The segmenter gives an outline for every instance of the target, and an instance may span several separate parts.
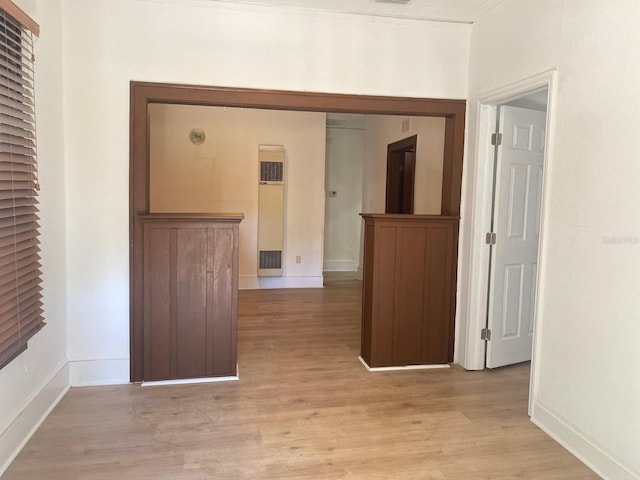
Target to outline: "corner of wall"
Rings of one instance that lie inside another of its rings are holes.
[[[72,387],[118,385],[130,383],[129,374],[130,362],[130,358],[116,358],[112,359],[69,360],[69,382]]]
[[[70,388],[69,379],[69,364],[65,360],[59,368],[55,369],[53,374],[45,381],[31,398],[27,399],[24,406],[16,417],[0,435],[0,477],[4,473],[22,449]]]

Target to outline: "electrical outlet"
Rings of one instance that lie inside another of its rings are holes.
[[[296,263],[299,264],[301,263],[301,256],[296,256]]]

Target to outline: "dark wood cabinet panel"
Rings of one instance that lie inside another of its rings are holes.
[[[207,331],[207,299],[206,270],[207,262],[206,255],[207,247],[208,229],[192,228],[185,225],[175,229],[176,235],[176,289],[174,299],[176,303],[176,378],[206,377],[206,370],[207,344],[205,335]]]
[[[438,321],[428,321],[424,323],[423,340],[424,347],[423,354],[423,363],[428,364],[442,363],[443,358],[449,362],[453,362],[453,338],[451,334],[455,315],[455,277],[457,250],[458,227],[457,222],[453,225],[443,226],[432,226],[429,230],[429,242],[426,250],[428,255],[425,267],[425,278],[428,283],[424,291],[425,319],[438,319]]]
[[[149,381],[236,375],[237,286],[238,278],[238,226],[241,216],[183,218],[158,214],[146,216],[143,220],[144,228],[144,285],[145,349],[144,380]]]
[[[170,359],[176,356],[172,351],[172,343],[170,339],[175,337],[171,299],[171,292],[174,288],[171,270],[170,254],[172,242],[172,231],[168,229],[154,229],[145,236],[145,277],[147,281],[145,291],[145,320],[144,329],[146,333],[144,349],[145,354],[144,363],[149,378],[171,378],[176,376]]]
[[[236,365],[236,335],[235,320],[232,324],[225,319],[237,317],[237,276],[234,276],[234,265],[226,251],[238,252],[238,237],[232,229],[210,229],[209,234],[209,262],[207,283],[210,294],[208,298],[208,322],[209,328],[207,332],[209,336],[207,343],[212,349],[212,354],[207,356],[210,363],[207,366],[208,376],[215,376],[225,375],[230,371],[235,371]]]
[[[453,325],[455,314],[455,288],[457,261],[458,217],[416,215],[362,214],[365,222],[362,338],[361,355],[370,367],[378,367],[449,363],[453,361]]]
[[[420,300],[424,297],[425,289],[425,268],[427,229],[418,227],[412,227],[401,229],[399,236],[397,226],[393,230],[399,239],[399,244],[397,250],[395,270],[394,295],[394,311],[390,313],[388,321],[393,321],[394,329],[392,350],[393,354],[393,363],[400,365],[409,365],[413,363],[420,362],[423,356],[423,324],[425,303]]]

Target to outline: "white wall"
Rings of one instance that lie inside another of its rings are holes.
[[[408,117],[384,115],[366,115],[365,120],[365,152],[363,202],[363,211],[370,213],[385,213],[387,148],[389,144],[418,134],[414,191],[414,214],[440,214],[441,202],[445,119],[436,117],[410,117],[410,129],[402,133],[402,121]]]
[[[364,146],[364,129],[331,127],[326,130],[326,165],[325,188],[326,197],[325,218],[324,267],[325,271],[354,271],[358,269],[360,256],[361,231],[362,193]],[[335,191],[338,195],[333,198],[329,195],[329,191]]]
[[[283,145],[285,149],[285,251],[283,276],[322,277],[322,244],[324,223],[325,113],[320,113],[158,104],[149,106],[150,130],[150,206],[152,212],[183,213],[239,212],[246,216],[240,225],[240,258],[239,273],[241,277],[257,277],[258,194],[258,145],[263,144]],[[192,128],[202,128],[207,138],[202,145],[194,145],[188,137]],[[301,256],[301,264],[295,262],[296,256]]]
[[[46,412],[64,392],[68,384],[68,372],[66,368],[66,309],[65,286],[66,279],[65,220],[65,190],[62,97],[62,67],[60,2],[52,0],[32,0],[15,2],[41,25],[41,34],[36,43],[36,86],[38,154],[41,190],[40,194],[41,254],[42,260],[44,317],[47,325],[29,341],[28,349],[0,371],[0,475],[22,442]]]
[[[454,98],[465,98],[470,26],[361,16],[189,0],[148,1],[142,0],[63,0],[64,36],[64,97],[67,183],[69,356],[72,361],[72,383],[126,381],[129,377],[129,234],[128,230],[129,166],[129,80],[351,93]],[[321,238],[310,249],[323,249]]]
[[[474,186],[471,173],[475,170],[475,107],[478,95],[552,68],[558,68],[558,88],[548,170],[548,190],[544,241],[540,261],[542,279],[538,355],[533,420],[597,469],[606,479],[640,478],[640,295],[640,216],[638,187],[640,183],[640,144],[634,140],[640,127],[638,113],[640,64],[632,52],[640,42],[640,10],[635,0],[538,0],[510,0],[473,26],[469,89],[469,151],[465,167],[459,318],[464,321],[467,310],[465,295],[470,243],[483,240],[469,238]]]

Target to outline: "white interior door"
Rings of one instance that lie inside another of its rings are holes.
[[[500,111],[500,130],[503,134],[497,157],[494,221],[494,230],[496,237],[492,258],[488,326],[491,332],[491,338],[487,343],[487,368],[493,368],[531,360],[538,250],[538,237],[540,218],[540,204],[542,188],[546,112],[507,106],[501,106]]]

